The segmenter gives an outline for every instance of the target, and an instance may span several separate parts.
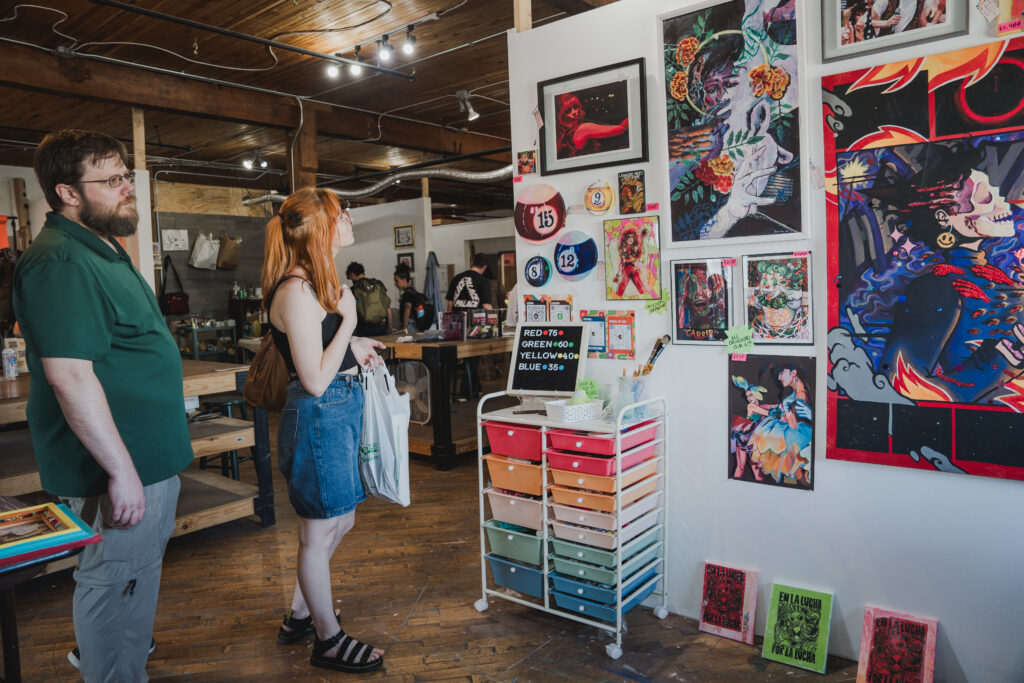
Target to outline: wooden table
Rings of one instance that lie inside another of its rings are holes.
[[[181,473],[181,488],[176,515],[175,536],[254,514],[259,515],[263,527],[274,524],[272,471],[266,425],[266,414],[262,413],[263,428],[260,434],[259,414],[254,424],[231,418],[221,418],[189,424],[190,439],[195,457],[208,456],[245,447],[253,448],[258,487],[224,477],[211,471],[190,469]],[[40,490],[40,482],[27,430],[0,432],[0,495],[17,495]],[[199,396],[240,390],[248,369],[246,365],[183,359],[183,396]],[[19,375],[16,381],[0,382],[0,424],[25,422],[29,388],[29,375]]]
[[[391,353],[392,358],[420,360],[429,368],[431,392],[431,420],[433,424],[433,443],[410,438],[410,452],[422,455],[428,455],[435,459],[438,469],[447,470],[453,465],[454,459],[459,454],[476,450],[477,446],[475,437],[454,444],[452,439],[449,379],[455,374],[457,362],[466,358],[512,352],[515,338],[510,336],[485,339],[469,339],[465,341],[431,342],[422,343],[397,341],[398,335],[375,337],[387,346]]]

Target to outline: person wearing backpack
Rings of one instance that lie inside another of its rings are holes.
[[[410,333],[427,330],[434,324],[436,316],[435,307],[424,294],[416,291],[412,284],[411,274],[407,265],[401,264],[396,269],[394,273],[394,284],[401,293],[400,306],[400,315],[402,322],[400,331]]]
[[[352,282],[351,290],[356,300],[358,323],[354,333],[357,336],[367,337],[387,335],[393,327],[393,314],[391,308],[391,302],[384,283],[377,279],[365,277],[365,268],[361,263],[353,261],[347,266],[346,275]]]

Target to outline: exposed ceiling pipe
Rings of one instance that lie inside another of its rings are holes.
[[[402,170],[406,171],[421,168],[425,168],[453,162],[500,154],[511,151],[511,146],[507,146],[483,151],[455,156],[444,157],[405,166]],[[388,175],[396,171],[392,170],[359,174],[357,166],[357,174],[341,178],[337,178],[318,184],[322,187],[341,182],[357,180],[363,180]]]
[[[445,168],[439,169],[422,169],[397,172],[368,187],[352,190],[345,190],[330,188],[324,188],[344,199],[356,199],[371,196],[400,181],[410,179],[433,178],[470,183],[489,183],[507,179],[512,177],[514,168],[511,164],[493,171],[481,172],[471,172]],[[243,205],[248,206],[269,202],[276,203],[282,203],[287,196],[276,193],[271,193],[257,197],[247,197],[242,200]]]
[[[111,0],[91,0],[92,4],[104,5],[158,19],[231,37],[256,43],[270,47],[316,57],[324,60],[341,64],[351,65],[358,64],[363,68],[376,72],[406,79],[411,81],[415,81],[415,76],[373,65],[366,62],[358,62],[334,55],[319,52],[289,44],[262,38],[152,10]]]

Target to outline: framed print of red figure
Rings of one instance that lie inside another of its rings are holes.
[[[624,218],[604,221],[605,246],[606,296],[607,300],[639,299],[646,300],[661,299],[660,272],[660,251],[658,237],[658,216],[645,216],[634,218]]]
[[[1021,183],[1024,166],[1024,82],[1019,76],[1024,59],[1024,39],[1014,39],[823,78],[827,188],[829,371],[827,457],[955,473],[1024,479],[1024,452],[1017,446],[1024,408],[1024,239]]]

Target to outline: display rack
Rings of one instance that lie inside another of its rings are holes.
[[[237,345],[237,332],[234,321],[232,320],[226,323],[222,322],[208,327],[184,326],[179,326],[176,331],[176,339],[180,352],[184,358],[191,358],[198,361],[207,356],[230,356],[234,351]],[[215,334],[210,349],[210,337],[204,335],[211,332]],[[223,345],[230,335],[230,347]],[[202,344],[207,344],[207,350],[199,350]],[[191,337],[191,345],[188,344],[189,332]]]
[[[666,498],[668,425],[666,401],[660,396],[622,406],[613,420],[566,423],[510,408],[484,413],[487,401],[510,394],[501,392],[483,396],[477,410],[478,466],[482,598],[474,604],[481,613],[488,608],[491,595],[610,632],[616,641],[605,646],[608,657],[621,658],[625,613],[651,595],[661,597],[653,612],[659,619],[667,616],[667,567]],[[489,453],[485,455],[483,432],[488,433]],[[491,511],[490,519],[485,514],[485,496]],[[492,485],[486,487],[485,469]]]

